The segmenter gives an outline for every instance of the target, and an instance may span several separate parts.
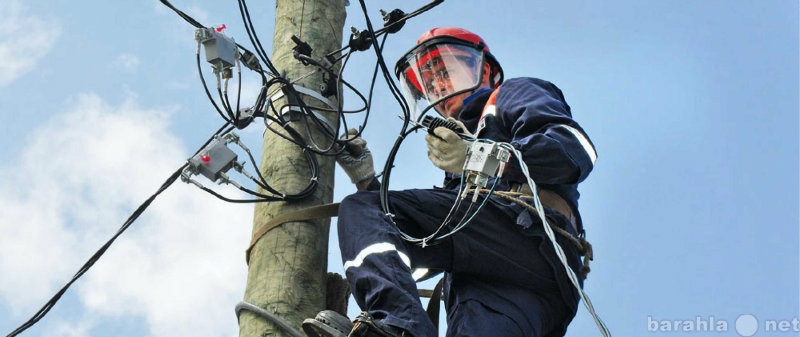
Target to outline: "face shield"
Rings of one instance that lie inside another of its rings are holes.
[[[446,116],[444,106],[449,98],[478,88],[482,82],[484,58],[484,53],[473,45],[464,43],[453,39],[432,39],[417,46],[398,61],[395,70],[405,97],[414,119],[418,121],[432,105],[440,115]]]

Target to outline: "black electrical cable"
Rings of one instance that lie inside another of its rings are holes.
[[[70,286],[93,266],[111,245],[147,208],[155,199],[160,194],[169,187],[180,177],[182,172],[188,165],[188,163],[183,165],[171,175],[161,186],[158,190],[141,204],[122,225],[114,236],[111,237],[96,253],[92,255],[67,284],[63,287],[36,313],[31,318],[5,337],[13,337],[23,332],[35,324],[48,313]],[[226,123],[219,128],[200,148],[204,148],[218,135],[224,131],[225,133],[229,132],[234,128]],[[200,149],[194,153],[199,153]]]
[[[231,203],[253,203],[268,202],[283,201],[283,198],[268,196],[264,196],[264,198],[258,199],[232,199],[224,196],[220,194],[213,190],[203,186],[198,187],[204,191],[210,194],[223,201]]]
[[[343,92],[339,89],[344,81],[343,78],[343,72],[346,67],[351,55],[351,50],[341,60],[341,64],[338,71],[337,78],[336,91],[337,109],[340,111],[337,114],[339,122],[337,125],[336,134],[333,142],[338,143],[341,141],[340,136],[340,131],[345,129],[344,134],[348,134],[348,130],[347,118],[345,117]],[[364,109],[366,112],[365,122],[369,115],[369,107],[366,103],[366,100],[358,93],[361,98],[363,99],[365,104]],[[335,152],[333,155],[337,155],[343,151],[343,145],[338,148],[334,148]],[[358,131],[357,136],[360,136],[363,129],[363,125]]]
[[[265,77],[262,72],[262,87],[257,96],[255,104],[253,106],[253,118],[261,116],[262,110],[266,101],[268,86],[269,81]]]
[[[242,81],[241,70],[237,63],[237,76],[238,78],[237,89],[236,110],[235,114],[236,118],[237,125],[238,124],[240,117],[240,109],[241,109],[240,105],[241,97]]]
[[[239,110],[239,106],[241,94],[241,74],[239,69],[239,84],[237,98],[237,109],[235,115],[226,94],[219,93],[221,102],[227,113],[228,117],[225,117],[220,108],[211,95],[206,82],[203,76],[199,52],[199,48],[196,56],[198,72],[204,87],[205,92],[217,111],[224,120],[229,123],[235,125],[239,122],[239,118],[240,114]],[[182,11],[178,9],[166,0],[160,0],[163,4],[177,13],[183,19],[197,28],[205,29],[206,27],[196,20]],[[266,80],[262,70],[258,64],[252,65],[248,64],[247,66],[262,75],[262,83]],[[277,74],[277,71],[268,59],[263,60],[270,70]],[[237,47],[248,53],[253,54],[248,49],[237,43]],[[251,32],[248,29],[248,34]],[[260,47],[260,43],[257,45]]]
[[[399,103],[404,116],[403,123],[400,133],[394,145],[387,158],[384,168],[381,184],[380,195],[381,206],[384,213],[391,215],[392,213],[389,201],[388,190],[389,180],[395,156],[406,134],[406,130],[410,122],[410,110],[407,104],[401,97],[402,94],[398,95],[399,91],[391,77],[387,68],[382,54],[382,50],[378,44],[372,24],[369,18],[368,12],[364,0],[359,0],[365,20],[369,34],[371,34],[373,47],[375,51],[380,69],[389,88],[396,101]]]
[[[355,92],[365,103],[365,108],[359,111],[366,110],[368,117],[377,71],[379,67],[389,87],[391,93],[402,109],[404,117],[404,122],[394,147],[398,147],[407,134],[410,117],[410,110],[399,89],[392,79],[392,75],[385,63],[382,54],[382,48],[386,38],[385,32],[392,32],[396,25],[402,25],[405,21],[434,7],[444,0],[435,0],[417,10],[402,17],[387,25],[381,30],[375,31],[369,18],[364,1],[360,0],[361,7],[367,22],[368,30],[378,60],[371,84],[369,98],[365,99],[361,93],[341,78],[343,66],[337,75],[331,70],[315,62],[318,67],[327,71],[333,76],[337,76],[337,84],[344,84]],[[336,144],[342,144],[338,138],[339,130],[331,132],[322,121],[313,114],[298,93],[291,86],[286,79],[282,79],[283,84],[288,88],[285,93],[296,101],[301,110],[323,131],[332,138],[331,146],[323,151],[308,146],[300,135],[294,135],[290,138],[271,128],[268,124],[268,120],[276,121],[284,130],[289,130],[288,125],[281,114],[276,112],[277,118],[273,118],[264,113],[267,129],[300,146],[307,155],[311,152],[322,155],[331,155],[331,150],[341,151],[343,147],[337,149]],[[250,40],[256,48],[256,53],[273,73],[277,76],[278,72],[270,61],[257,35],[245,0],[239,0],[240,13]],[[207,94],[220,115],[229,123],[233,125],[239,112],[238,99],[236,116],[232,113],[230,103],[226,101],[227,95],[223,95],[222,103],[230,118],[226,118],[211,96],[206,84],[201,75]],[[387,161],[382,179],[384,188],[388,187],[390,171],[393,166],[394,155]],[[165,0],[161,2],[175,11],[186,20],[199,28],[204,27],[193,19],[170,4]],[[256,102],[254,114],[262,110],[267,101],[275,112],[275,108],[270,100],[264,98],[263,103]],[[382,203],[388,214],[388,201],[382,192]],[[384,35],[383,42],[379,46],[376,38],[380,35]],[[359,135],[366,125],[366,116],[365,122],[358,130]],[[344,113],[340,103],[336,113]],[[308,120],[305,120],[306,126],[310,130]],[[264,95],[269,91],[265,89],[261,91]],[[319,108],[323,111],[330,111],[330,109]],[[341,92],[337,96],[341,102]],[[392,153],[396,154],[397,149],[393,149]],[[198,52],[198,67],[200,69]],[[336,52],[328,54],[333,56]],[[289,133],[295,132],[293,128]],[[315,180],[312,178],[312,185]]]
[[[396,155],[405,137],[412,132],[417,130],[421,126],[415,126],[406,132],[401,132],[396,140],[387,157],[384,167],[379,193],[382,209],[387,214],[393,214],[390,207],[388,191],[390,178]]]
[[[259,186],[272,193],[281,196],[280,198],[267,200],[241,200],[236,202],[249,202],[280,201],[301,200],[311,195],[318,184],[319,165],[314,152],[305,143],[301,135],[289,125],[269,115],[264,115],[265,120],[271,120],[283,128],[289,136],[271,128],[266,122],[265,126],[272,132],[290,142],[299,146],[302,150],[308,163],[311,177],[308,184],[304,189],[297,193],[283,193],[268,184],[256,164],[256,160],[249,149],[240,143],[239,144],[248,156],[259,178],[258,182],[253,179]],[[266,198],[272,197],[248,190],[242,190],[246,193]],[[224,198],[215,193],[211,193],[221,199],[232,203],[231,199]],[[229,132],[235,127],[230,127],[225,133]],[[210,191],[203,187],[200,187],[204,190]]]
[[[249,149],[245,148],[244,149],[250,160],[252,164],[259,179],[252,179],[257,185],[270,192],[274,194],[281,195],[282,194],[270,186],[266,181],[257,165],[254,157]]]
[[[361,134],[366,127],[368,123],[371,110],[371,104],[372,100],[379,67],[379,64],[376,62],[372,77],[371,78],[369,91],[366,100],[357,90],[356,92],[365,102],[366,109],[363,123],[359,127],[356,134],[351,138],[349,137],[344,140],[338,140],[341,146],[333,155],[337,155],[345,150],[346,145],[350,142],[361,136]],[[338,76],[341,78],[345,65],[353,50],[347,52],[347,56],[344,60]],[[344,130],[348,130],[346,119],[344,114],[340,114]],[[382,49],[388,36],[385,34],[381,42],[381,47]]]
[[[364,0],[358,0],[365,18],[367,29],[372,38],[371,40],[378,60],[377,60],[390,91],[400,106],[403,113],[403,124],[399,135],[393,147],[390,152],[385,164],[381,182],[380,195],[381,207],[386,214],[391,215],[392,213],[389,201],[388,191],[390,178],[396,154],[405,137],[412,132],[417,130],[420,126],[415,126],[408,130],[411,118],[411,113],[410,108],[407,103],[402,97],[402,93],[392,79],[392,75],[385,63],[382,53],[382,46],[378,45],[376,35],[390,30],[395,24],[399,24],[412,17],[417,16],[443,2],[443,0],[436,0],[407,15],[379,31],[375,31],[369,18]]]
[[[374,32],[372,36],[373,39],[378,37],[387,33],[392,33],[395,28],[401,28],[395,26],[401,26],[409,19],[419,15],[427,11],[444,2],[444,0],[435,0],[419,8],[411,13],[406,14],[402,17]],[[326,57],[330,57],[333,55],[338,54],[347,49],[351,49],[351,45],[347,45],[337,50],[335,50],[326,55]],[[367,15],[365,12],[365,18]]]
[[[183,19],[197,28],[204,28],[206,27],[185,13],[173,6],[169,1],[165,0],[160,0],[162,4],[163,4],[177,13]]]
[[[249,38],[256,49],[256,52],[265,64],[271,73],[275,76],[280,76],[280,72],[277,70],[268,57],[264,48],[255,32],[255,28],[252,22],[245,0],[238,0],[240,11],[245,28]]]
[[[334,72],[318,61],[306,56],[302,55],[298,55],[298,58],[309,63],[318,67],[322,70],[326,71],[328,74],[337,78],[337,82],[342,84],[353,91],[353,93],[357,95],[366,106],[356,110],[351,110],[345,111],[341,108],[337,109],[319,108],[313,108],[317,110],[329,112],[346,113],[356,113],[364,111],[367,109],[367,101],[363,94],[359,91],[351,84],[343,79],[341,75],[344,68],[346,62],[342,64],[338,73]],[[337,96],[338,99],[341,103],[341,97]]]
[[[220,100],[220,102],[226,112],[228,116],[228,120],[229,120],[231,124],[235,124],[236,118],[233,113],[230,104],[227,93],[227,88],[224,93],[221,88],[218,86],[217,90]]]
[[[310,107],[306,105],[300,94],[295,90],[291,84],[287,84],[282,88],[286,89],[285,93],[290,102],[295,101],[302,113],[307,118],[303,120],[307,129],[310,141],[315,144],[313,140],[313,136],[310,133],[311,128],[307,120],[310,119],[326,134],[331,138],[332,145],[336,140],[336,135],[329,130],[326,123],[315,116]],[[331,149],[321,150],[310,147],[303,141],[300,143],[290,140],[291,141],[307,150],[311,151],[317,154],[323,155]],[[288,122],[283,120],[281,114],[273,108],[273,110],[282,122],[281,125],[284,129],[288,127]],[[276,132],[275,131],[270,128],[270,131]],[[302,139],[302,137],[294,137],[297,138]]]
[[[88,271],[99,259],[119,236],[142,214],[153,201],[160,194],[175,182],[180,177],[183,170],[189,164],[185,164],[177,170],[163,183],[159,189],[137,208],[112,237],[96,252],[87,261],[72,278],[69,282],[65,285],[38,311],[27,321],[6,336],[11,337],[16,336],[35,324],[49,312],[59,300],[69,287]]]
[[[211,94],[203,75],[200,59],[199,51],[196,55],[196,59],[197,67],[200,79],[206,94],[208,98],[220,116],[224,120],[229,124],[233,124],[231,120],[223,114],[222,110],[219,107]]]
[[[361,128],[365,128],[368,122],[372,104],[371,105],[374,92],[375,85],[377,81],[377,74],[380,66],[377,62],[376,63],[370,83],[370,86],[367,99],[366,101],[366,105],[368,108],[365,113],[365,118]],[[381,43],[381,49],[384,46],[388,35],[385,35]],[[361,133],[361,130],[359,130],[358,137]]]
[[[141,204],[129,217],[112,237],[94,254],[87,261],[71,279],[38,311],[27,321],[10,333],[7,337],[17,336],[38,322],[50,311],[72,284],[85,274],[101,257],[119,236],[127,230],[161,193],[171,186],[181,175],[184,170],[188,166],[188,162],[171,174],[158,190]],[[263,199],[249,200],[236,200],[228,199],[211,190],[204,187],[202,189],[224,200],[231,202],[253,202],[301,199],[310,195],[317,186],[318,166],[314,153],[314,149],[310,148],[296,130],[283,123],[277,123],[292,135],[293,142],[301,147],[308,160],[312,177],[308,186],[297,194],[286,195],[281,198],[273,198],[269,196],[258,194]],[[369,20],[364,2],[360,0],[361,7],[364,12],[378,59],[378,63],[394,97],[400,104],[405,116],[402,130],[406,129],[409,122],[409,109],[407,105],[400,97],[399,90],[392,81],[382,56],[382,51],[376,40],[377,36]],[[240,9],[248,34],[256,49],[256,53],[275,76],[279,73],[269,59],[255,32],[245,1],[239,0]],[[221,90],[222,103],[231,118],[226,118],[213,98],[203,77],[198,51],[197,56],[197,66],[205,92],[219,114],[227,123],[214,134],[217,135],[231,123],[234,116],[231,111],[230,103],[226,99],[228,95],[222,95]],[[197,28],[207,28],[185,13],[175,7],[168,0],[159,0],[163,4],[177,13],[180,17]],[[387,169],[393,161],[400,143],[408,133],[401,131],[400,135],[395,146],[390,154],[391,161],[387,160]],[[293,94],[304,111],[309,111],[307,107],[294,89],[288,91]],[[364,100],[363,95],[341,78],[341,68],[336,80],[346,85],[352,89]],[[384,170],[384,184],[388,185],[389,170]],[[237,115],[239,108],[238,99],[240,95],[241,87],[240,83],[237,98]],[[430,8],[443,1],[439,0],[431,3]],[[413,16],[409,15],[398,21],[403,21]],[[203,147],[211,142],[212,138],[207,141]],[[391,25],[384,28],[380,33],[388,29]],[[370,94],[370,100],[366,101],[371,103],[372,88]],[[368,102],[365,110],[370,111]],[[229,126],[228,132],[234,128]],[[243,50],[248,50],[238,44]]]

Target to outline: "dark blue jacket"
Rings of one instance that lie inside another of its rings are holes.
[[[584,131],[572,118],[571,111],[560,89],[550,82],[535,78],[514,78],[506,81],[500,86],[495,103],[497,115],[485,117],[485,126],[477,137],[508,143],[521,152],[533,180],[539,187],[554,191],[567,201],[573,209],[580,229],[582,228],[578,206],[579,193],[576,186],[584,180],[593,169],[596,153],[593,145]],[[470,131],[475,131],[492,90],[482,90],[466,99],[459,118]],[[507,190],[513,184],[522,184],[527,182],[515,157],[509,163],[496,190]]]

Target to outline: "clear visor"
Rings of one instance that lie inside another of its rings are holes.
[[[406,100],[410,107],[414,118],[418,120],[432,106],[443,116],[447,99],[465,92],[473,90],[481,84],[482,78],[483,52],[474,48],[473,46],[449,43],[440,43],[418,46],[405,55],[397,64],[396,71],[399,80]]]

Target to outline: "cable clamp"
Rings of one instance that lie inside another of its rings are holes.
[[[290,104],[282,107],[278,113],[280,117],[289,114],[290,118],[289,121],[298,121],[305,111],[296,104],[293,104],[290,99]],[[293,88],[299,93],[315,98],[325,104],[332,109],[336,109],[332,102],[317,92],[299,85],[293,85]],[[307,110],[314,114],[315,117],[324,123],[328,130],[333,133],[336,129],[334,123],[326,117],[318,112],[312,107],[308,107]],[[280,90],[268,98],[270,101],[274,102],[285,96],[284,90]],[[267,125],[269,125],[275,121],[267,119]]]
[[[330,100],[325,97],[319,92],[310,89],[298,84],[292,84],[292,88],[299,93],[309,96],[318,100],[326,105],[331,109],[335,109],[338,107],[332,103]],[[283,90],[278,90],[277,92],[269,97],[270,100],[275,101],[285,96]]]

